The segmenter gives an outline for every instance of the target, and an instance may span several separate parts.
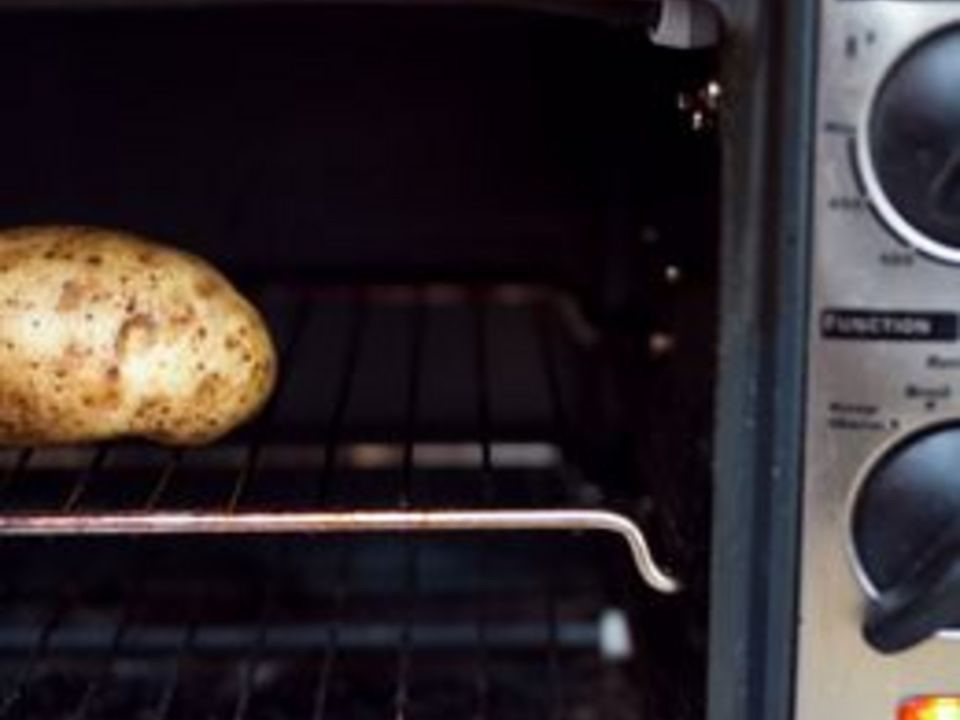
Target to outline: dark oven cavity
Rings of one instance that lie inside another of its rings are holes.
[[[351,6],[240,6],[203,9],[9,11],[0,15],[0,226],[58,222],[125,228],[197,252],[220,265],[264,312],[281,352],[281,377],[274,399],[256,421],[212,447],[180,451],[128,441],[95,447],[9,450],[0,459],[0,718],[696,718],[703,713],[711,418],[716,334],[718,141],[708,121],[691,121],[690,102],[712,77],[713,52],[655,49],[637,26],[513,9]]]

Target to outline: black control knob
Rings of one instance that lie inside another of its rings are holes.
[[[960,262],[960,29],[955,28],[928,37],[895,63],[875,94],[868,121],[864,172],[876,207],[899,235],[924,251],[950,261]]]
[[[874,592],[863,627],[865,639],[882,652],[896,652],[910,648],[941,630],[960,627],[960,428],[959,424],[938,426],[909,437],[888,451],[873,468],[860,488],[853,507],[852,528],[855,552],[865,578]]]

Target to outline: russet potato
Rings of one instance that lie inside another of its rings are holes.
[[[74,443],[137,436],[168,444],[201,444],[215,439],[251,417],[263,405],[274,385],[277,363],[269,332],[259,313],[209,264],[192,255],[120,232],[84,227],[40,226],[0,231],[0,444],[13,445]]]

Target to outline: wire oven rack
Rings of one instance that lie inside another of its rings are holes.
[[[488,598],[435,597],[420,585],[425,573],[417,567],[418,552],[402,570],[407,576],[404,588],[392,597],[393,614],[382,601],[375,607],[355,585],[356,547],[345,544],[338,548],[339,565],[331,604],[319,612],[322,622],[305,622],[296,599],[263,592],[233,612],[227,624],[209,606],[230,606],[230,599],[207,589],[185,602],[183,587],[176,596],[175,612],[156,618],[157,592],[152,590],[152,607],[139,602],[132,592],[120,601],[99,599],[99,605],[63,593],[44,596],[41,602],[3,597],[4,612],[0,614],[0,718],[137,718],[199,720],[279,718],[436,718],[465,717],[528,720],[535,718],[637,717],[638,702],[622,664],[597,653],[597,627],[586,600],[544,585],[525,606],[498,607]],[[18,599],[33,611],[29,616],[13,616]],[[460,618],[449,618],[450,607],[461,607]]]
[[[234,570],[213,570],[200,559],[199,572],[171,573],[161,562],[165,549],[181,565],[183,553],[196,553],[207,541],[195,537],[196,545],[161,545],[184,538],[154,537],[111,546],[99,569],[90,565],[90,547],[72,548],[79,539],[9,540],[28,552],[26,563],[39,568],[56,566],[55,580],[4,577],[0,585],[0,717],[41,719],[174,718],[189,720],[310,718],[463,717],[510,719],[602,717],[636,717],[637,699],[617,650],[604,650],[603,616],[617,613],[597,604],[596,581],[572,544],[559,550],[567,569],[543,561],[546,549],[524,547],[527,562],[540,568],[518,580],[498,576],[495,582],[470,573],[452,583],[441,570],[450,557],[471,566],[493,548],[461,539],[454,556],[444,556],[446,541],[386,535],[387,547],[370,548],[370,537],[342,536],[322,545],[327,555],[303,557],[317,543],[310,537],[229,538],[231,554],[239,542],[246,545]],[[320,590],[252,572],[261,551],[271,567],[293,562],[310,566]],[[385,575],[383,565],[370,572],[370,560],[392,550],[385,587],[370,584],[371,575]],[[207,558],[220,566],[230,554],[222,548]],[[237,581],[236,569],[250,581]]]
[[[657,564],[640,526],[625,513],[583,503],[584,481],[560,483],[534,504],[517,507],[504,487],[519,470],[539,470],[553,482],[569,473],[568,451],[574,434],[569,408],[594,389],[573,368],[591,367],[581,357],[596,339],[567,298],[546,288],[526,286],[408,286],[314,287],[277,284],[256,294],[280,345],[282,375],[273,399],[255,423],[212,449],[187,451],[158,449],[135,443],[113,443],[93,449],[22,450],[6,458],[0,489],[0,536],[417,532],[596,531],[615,534],[627,545],[638,573],[652,589],[666,594],[679,590],[679,582]],[[416,476],[431,469],[460,475],[457,492],[446,494],[459,505],[423,504],[416,490]],[[335,485],[358,482],[356,475],[377,475],[378,499],[335,495]],[[171,486],[178,483],[195,491],[221,493],[214,502],[173,496]],[[270,482],[266,502],[255,496]],[[354,478],[336,480],[349,469]]]
[[[238,720],[294,718],[498,718],[637,718],[638,688],[625,666],[623,618],[603,595],[592,543],[528,531],[598,530],[624,540],[643,580],[661,593],[676,590],[679,584],[655,563],[641,530],[628,514],[609,508],[588,467],[594,448],[580,448],[581,436],[605,433],[600,405],[611,392],[591,329],[560,294],[540,287],[314,287],[266,286],[256,297],[276,335],[285,372],[270,404],[253,424],[212,447],[180,450],[127,441],[97,447],[11,450],[0,456],[0,532],[6,572],[0,575],[0,718]],[[474,532],[440,538],[433,531],[515,531],[480,540]],[[100,535],[124,535],[123,542],[106,542]]]

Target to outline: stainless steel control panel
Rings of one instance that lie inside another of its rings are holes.
[[[923,638],[923,598],[890,598],[862,561],[869,554],[873,568],[884,567],[884,554],[899,553],[901,532],[912,522],[921,542],[941,542],[943,533],[926,532],[925,520],[893,518],[900,512],[936,512],[946,506],[928,496],[913,504],[914,473],[925,473],[927,460],[943,448],[913,450],[915,439],[935,437],[951,421],[960,419],[960,132],[960,1],[886,0],[821,0],[814,182],[813,292],[810,310],[808,380],[796,698],[796,720],[896,720],[899,703],[919,695],[960,694],[960,639],[948,630]],[[909,578],[883,578],[891,588],[900,582],[911,591],[942,570],[938,565]],[[911,575],[921,554],[911,547],[889,573]],[[862,489],[895,492],[877,503],[863,502]],[[941,615],[950,598],[935,598]],[[949,448],[940,465],[952,468]],[[960,498],[960,463],[956,464],[956,482]],[[877,537],[890,545],[876,549]],[[953,552],[946,544],[939,555]]]

